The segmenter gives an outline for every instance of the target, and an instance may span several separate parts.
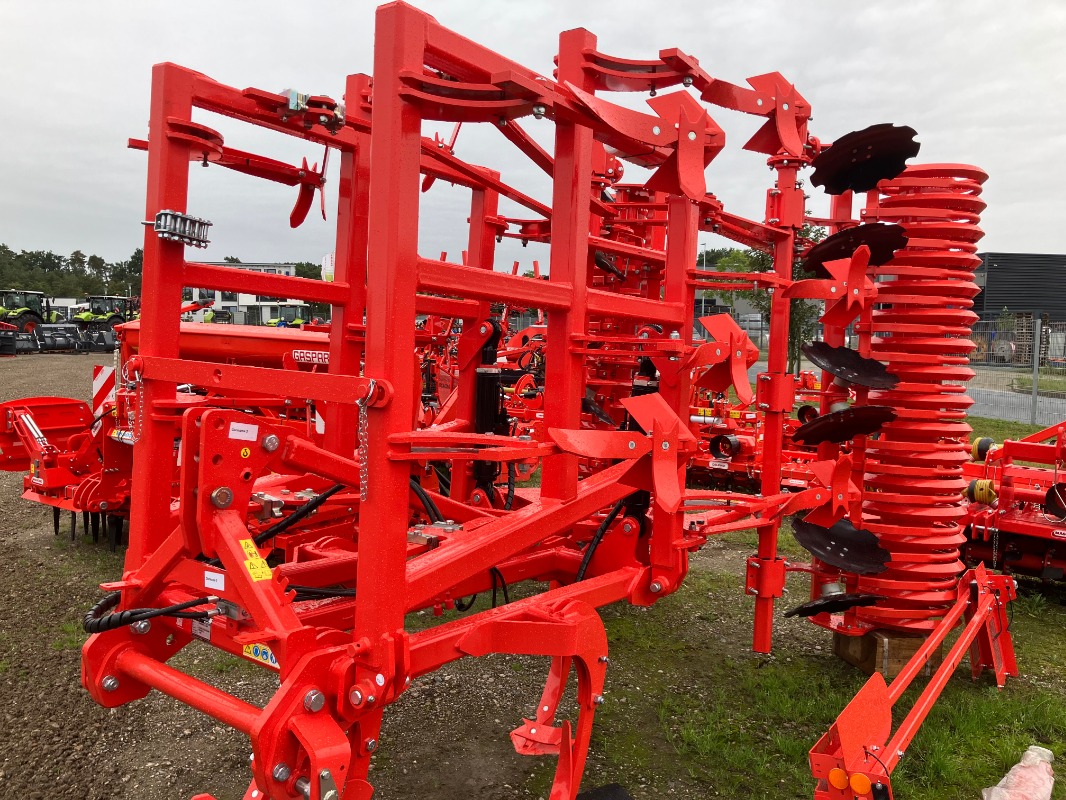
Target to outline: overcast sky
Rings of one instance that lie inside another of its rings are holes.
[[[740,84],[748,77],[777,70],[793,82],[814,108],[811,132],[825,141],[876,122],[912,125],[923,147],[916,161],[973,163],[988,171],[982,250],[1066,253],[1062,220],[1066,149],[1066,3],[1059,0],[884,0],[815,2],[740,0],[640,3],[629,0],[419,0],[444,25],[548,76],[560,30],[584,26],[599,36],[599,49],[621,57],[646,58],[675,45],[698,58],[709,74]],[[341,96],[345,74],[372,71],[374,2],[220,1],[155,2],[0,0],[0,144],[0,242],[18,250],[84,251],[115,260],[127,257],[143,241],[146,154],[126,149],[126,138],[146,136],[152,63],[172,60],[231,85]],[[334,214],[324,223],[314,210],[300,230],[287,227],[296,190],[216,168],[196,172],[188,213],[213,220],[212,245],[196,257],[214,261],[233,254],[246,261],[318,260],[333,249]],[[769,174],[762,157],[739,149],[759,124],[754,118],[710,109],[729,137],[726,149],[708,170],[708,187],[735,212],[761,219]],[[501,169],[506,180],[547,201],[550,186],[495,130],[471,126],[460,133],[456,155]],[[457,261],[469,193],[443,184],[426,197],[419,249],[429,256],[445,250]],[[321,159],[321,151],[304,143],[202,114],[201,120],[224,133],[228,145],[295,162]],[[515,258],[546,261],[546,248],[508,243],[501,250],[498,268]],[[550,142],[551,123],[528,120],[524,124],[543,142]],[[819,213],[828,205],[815,189],[810,206]]]

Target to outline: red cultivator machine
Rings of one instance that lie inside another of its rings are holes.
[[[746,592],[755,597],[754,648],[770,650],[774,610],[790,569],[812,574],[812,601],[792,611],[849,636],[884,627],[928,635],[919,658],[889,687],[876,675],[811,754],[818,798],[889,798],[889,773],[966,650],[975,674],[990,667],[1000,683],[1016,670],[1004,613],[1013,582],[961,563],[966,357],[981,172],[956,165],[905,167],[918,148],[911,130],[877,125],[827,146],[808,134],[809,103],[777,72],[727,84],[675,48],[643,62],[606,55],[584,29],[562,33],[553,78],[538,74],[460,36],[413,7],[393,3],[378,10],[374,74],[348,76],[343,105],[326,96],[233,88],[171,63],[154,68],[149,152],[142,319],[123,327],[115,394],[95,416],[86,404],[42,398],[5,404],[0,439],[6,469],[26,470],[26,496],[62,510],[130,519],[125,571],[87,618],[82,683],[100,705],[113,708],[159,690],[248,735],[253,755],[247,798],[357,800],[371,797],[370,757],[381,743],[382,714],[420,677],[454,660],[500,652],[541,656],[547,665],[544,693],[510,736],[518,753],[557,757],[552,800],[578,797],[595,714],[608,676],[607,636],[596,607],[620,601],[649,606],[682,586],[690,554],[714,534],[756,527],[760,545],[748,563]],[[206,247],[209,222],[190,215],[189,166],[219,166],[301,187],[291,225],[304,219],[323,175],[235,149],[199,119],[206,111],[340,151],[335,278],[331,284],[187,261],[187,247]],[[766,155],[774,177],[764,223],[737,217],[706,189],[704,169],[726,143],[707,106],[755,115],[766,121],[745,148]],[[329,331],[179,324],[183,286],[281,296],[333,306]],[[459,160],[451,145],[422,135],[424,121],[491,124],[553,182],[550,204],[523,194],[494,169]],[[165,663],[195,641],[278,671],[281,686],[264,709],[240,700]],[[774,291],[767,367],[751,386],[747,372],[759,354],[729,318],[707,318],[707,340],[693,341],[694,297],[707,289]],[[469,234],[462,264],[418,255],[419,197],[438,179],[470,188]],[[699,231],[711,231],[772,254],[774,270],[745,276],[695,268]],[[807,350],[824,375],[795,377],[786,371],[790,301],[823,301],[824,341]],[[966,626],[926,692],[890,740],[891,707],[927,657],[965,617]],[[548,280],[494,271],[496,242],[505,237],[551,243]],[[404,629],[407,613],[464,606],[472,594],[520,585],[522,598],[418,632]],[[748,490],[687,488],[687,468],[722,469],[744,475]],[[778,529],[791,514],[798,539],[817,556],[810,565],[787,564],[777,553]],[[835,197],[827,220],[806,218],[800,169]],[[544,323],[511,333],[498,309],[542,309]],[[544,151],[518,121],[554,126],[554,153]],[[647,90],[649,111],[630,110],[604,97]],[[813,249],[797,234],[811,220],[835,234]],[[578,686],[576,718],[559,713],[571,675]],[[625,163],[652,171],[641,185],[621,183]],[[533,215],[520,220],[500,214],[503,199]],[[800,254],[813,276],[794,281],[793,260]],[[858,352],[843,347],[844,329],[856,324]],[[539,467],[540,488],[515,488]],[[856,192],[867,198],[859,221],[852,214]],[[595,796],[627,797],[617,786]]]
[[[1016,441],[1009,440],[1000,445],[987,438],[974,441],[972,451],[973,460],[963,466],[964,477],[971,479],[966,488],[967,505],[965,558],[971,564],[979,563],[1011,573],[1037,577],[1045,581],[1062,581],[1066,572],[1066,436],[1066,423],[1060,423]]]

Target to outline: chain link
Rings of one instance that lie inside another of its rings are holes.
[[[366,502],[368,494],[369,449],[368,434],[368,416],[367,407],[376,389],[376,380],[370,379],[366,395],[361,399],[356,401],[359,410],[358,431],[359,482],[360,496],[360,502]]]

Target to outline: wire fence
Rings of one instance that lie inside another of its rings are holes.
[[[1047,322],[1032,314],[1013,314],[975,323],[971,337],[976,347],[970,357],[970,363],[976,374],[967,384],[967,394],[976,401],[969,411],[971,416],[981,416],[1047,426],[1066,420],[1066,322]]]
[[[1050,322],[1033,313],[1010,313],[974,323],[971,338],[976,347],[969,355],[970,365],[976,375],[966,383],[966,392],[975,402],[967,413],[972,416],[1049,426],[1066,420],[1066,321]],[[769,324],[760,314],[733,314],[738,324],[760,350],[762,357],[749,371],[752,378],[766,368],[765,357],[768,348]],[[847,346],[855,348],[858,340],[850,327],[846,339]],[[813,365],[804,363],[801,368],[814,369]],[[703,335],[702,326],[697,326],[697,333]]]

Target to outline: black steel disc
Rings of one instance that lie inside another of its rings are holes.
[[[799,616],[808,617],[823,613],[833,613],[845,611],[854,607],[871,606],[885,597],[878,595],[855,593],[853,594],[836,594],[814,600],[786,611],[783,615],[787,618]]]
[[[799,544],[825,563],[838,568],[862,575],[876,574],[884,571],[892,555],[880,546],[876,536],[868,531],[856,529],[848,519],[841,519],[829,529],[794,517],[792,525],[794,537]]]
[[[896,251],[904,248],[909,240],[902,225],[883,223],[872,223],[842,230],[828,237],[812,247],[807,253],[804,259],[804,269],[823,279],[831,277],[822,265],[828,261],[850,258],[860,246],[865,245],[870,249],[870,265],[879,266],[889,262]]]
[[[832,346],[822,342],[813,342],[802,346],[802,351],[812,363],[824,370],[850,383],[876,389],[891,389],[896,387],[899,382],[898,377],[889,372],[884,364],[874,359],[868,358],[845,346]]]
[[[813,159],[811,184],[822,187],[829,195],[839,195],[849,190],[863,192],[873,189],[882,180],[895,178],[905,170],[907,159],[917,155],[921,145],[913,139],[917,131],[907,126],[895,126],[890,123],[882,123],[844,135]]]
[[[1066,519],[1066,483],[1060,482],[1051,485],[1046,494],[1045,499],[1044,510],[1048,515],[1057,517],[1061,519]]]
[[[815,419],[819,416],[818,409],[814,406],[808,404],[804,404],[797,409],[796,416],[797,420],[802,424],[805,424]]]
[[[793,435],[795,441],[809,445],[815,445],[826,441],[841,443],[849,440],[858,435],[870,434],[878,431],[886,423],[897,418],[894,409],[884,406],[854,406],[846,409],[821,416],[799,427]]]

